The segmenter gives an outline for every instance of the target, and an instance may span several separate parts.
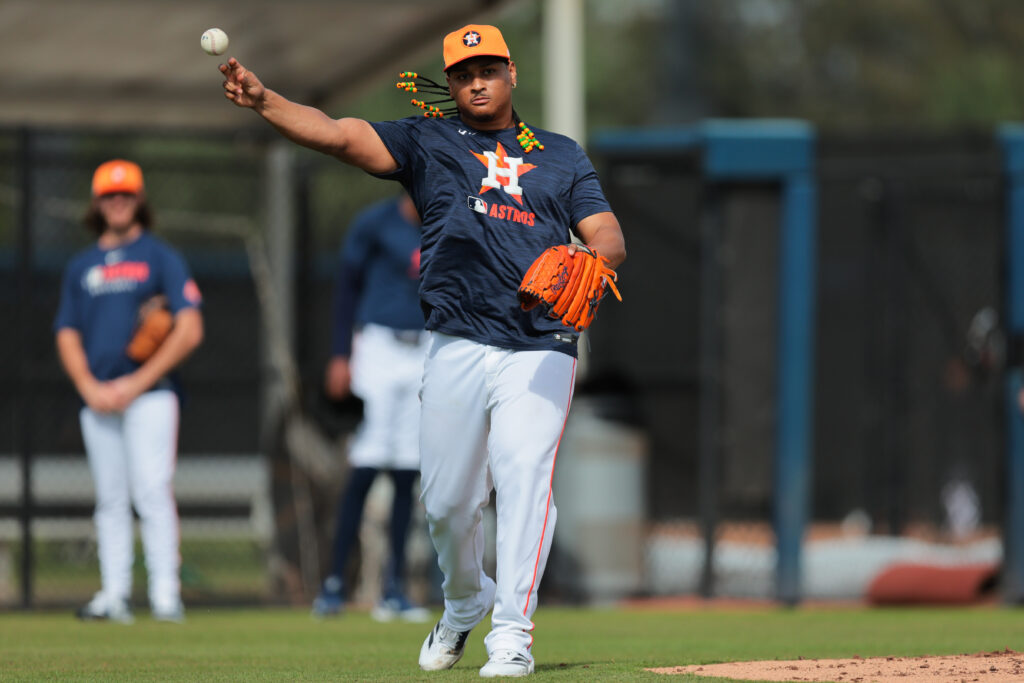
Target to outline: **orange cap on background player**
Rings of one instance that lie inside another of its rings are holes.
[[[142,171],[137,163],[120,159],[115,159],[102,164],[95,170],[92,182],[92,196],[97,197],[107,194],[118,193],[141,194],[144,188]]]
[[[495,56],[511,61],[510,52],[500,32],[496,27],[488,25],[471,25],[463,27],[446,35],[443,42],[443,69],[446,71],[455,64],[470,58],[480,56]]]

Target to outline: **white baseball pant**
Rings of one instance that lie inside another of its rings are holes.
[[[556,517],[552,494],[554,463],[574,390],[576,359],[556,351],[513,351],[433,332],[423,374],[421,429],[421,495],[444,580],[445,625],[460,632],[475,627],[486,615],[493,603],[492,629],[484,641],[489,653],[503,649],[530,650],[537,591],[550,551]],[[482,515],[493,488],[496,492],[497,521],[496,554],[496,585],[483,570],[484,545]]]
[[[172,610],[180,601],[180,566],[178,517],[172,486],[176,460],[179,407],[177,395],[173,391],[160,389],[144,393],[132,402],[123,413],[98,413],[86,407],[81,410],[80,420],[84,442],[95,488],[96,504],[94,513],[103,593],[110,599],[129,599],[132,588],[132,567],[134,556],[132,504],[138,513],[148,578],[148,597],[153,610]]]
[[[349,448],[349,461],[352,466],[382,469],[419,469],[419,430],[420,410],[419,391],[423,376],[423,366],[428,338],[427,332],[397,331],[386,326],[367,324],[354,336],[351,360],[352,392],[364,401],[364,415]]]

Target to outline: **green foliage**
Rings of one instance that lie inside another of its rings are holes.
[[[1024,109],[1024,82],[1016,76],[1024,54],[1024,3],[1005,0],[962,2],[954,0],[797,0],[718,0],[711,2],[589,0],[585,1],[585,85],[588,128],[692,123],[698,117],[793,117],[809,119],[825,130],[910,129],[921,132],[993,127],[997,122],[1017,118]],[[543,78],[542,7],[538,0],[515,3],[489,20],[501,25],[521,73],[515,101],[523,118],[540,126]],[[345,104],[346,113],[378,119],[412,115],[415,111],[388,80],[359,100]],[[419,63],[405,67],[442,79],[436,51],[426,51]]]
[[[421,680],[478,681],[477,669],[485,662],[484,627],[477,628],[468,640],[465,658],[450,672],[426,674],[417,668],[416,656],[428,625],[377,624],[360,611],[322,622],[312,620],[305,608],[234,610],[190,608],[184,625],[159,624],[140,613],[134,626],[78,623],[66,613],[0,613],[0,642],[4,642],[4,681],[60,680],[65,681],[406,681]],[[584,681],[603,680],[662,680],[643,668],[754,659],[944,654],[1023,648],[1024,623],[1018,610],[992,608],[880,610],[845,608],[793,610],[786,609],[584,610],[542,607],[535,617],[536,680]],[[682,675],[680,683],[704,679]]]
[[[1024,4],[1007,0],[960,2],[953,0],[860,0],[854,3],[843,0],[726,0],[701,4],[697,33],[705,37],[702,49],[706,69],[699,85],[711,103],[712,115],[751,117],[791,116],[810,119],[824,129],[901,128],[924,132],[969,128],[988,128],[1003,120],[1017,118],[1024,105],[1024,88],[1016,74],[1024,52]]]

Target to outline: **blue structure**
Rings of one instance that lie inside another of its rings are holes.
[[[775,475],[775,527],[777,547],[776,597],[789,605],[801,600],[801,552],[803,537],[809,514],[812,459],[815,307],[816,227],[815,133],[806,122],[787,120],[710,120],[688,128],[606,131],[593,136],[590,147],[597,152],[639,152],[655,154],[700,153],[702,177],[709,183],[762,182],[776,183],[781,187],[782,205],[779,290],[777,420]]]
[[[1018,406],[1017,397],[1024,383],[1024,374],[1019,365],[1007,371],[1005,380],[1006,422],[1006,512],[1004,534],[1003,596],[1005,601],[1016,604],[1024,602],[1024,416]],[[1010,340],[1024,339],[1024,124],[1007,124],[999,128],[997,135],[1004,151],[1004,170],[1006,181],[1006,270],[1007,276],[1005,301],[1006,331]]]

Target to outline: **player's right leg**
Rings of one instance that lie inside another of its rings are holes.
[[[133,563],[133,523],[130,506],[128,475],[129,465],[122,435],[122,415],[99,413],[84,407],[80,413],[80,423],[88,461],[94,484],[96,504],[94,513],[102,587],[92,601],[78,612],[79,617],[85,619],[110,619],[127,623],[133,620],[128,603],[132,586],[131,568]]]
[[[344,603],[344,583],[343,579],[350,552],[358,537],[367,495],[378,473],[377,469],[370,467],[353,467],[350,471],[344,491],[338,502],[332,547],[331,571],[323,581],[319,594],[314,600],[312,608],[312,616],[319,618],[335,616],[342,612]]]
[[[411,519],[414,485],[419,471],[411,469],[394,469],[389,472],[394,485],[391,517],[389,527],[389,544],[390,556],[384,576],[382,598],[370,613],[374,620],[384,622],[400,619],[415,623],[429,622],[431,616],[428,609],[414,604],[409,600],[405,590],[406,547]]]
[[[461,658],[466,634],[487,615],[493,604],[495,583],[484,572],[483,510],[489,502],[491,484],[484,448],[486,429],[486,356],[488,347],[448,335],[432,333],[421,393],[421,497],[444,581],[445,613],[421,647],[420,666],[427,670],[450,668]]]

